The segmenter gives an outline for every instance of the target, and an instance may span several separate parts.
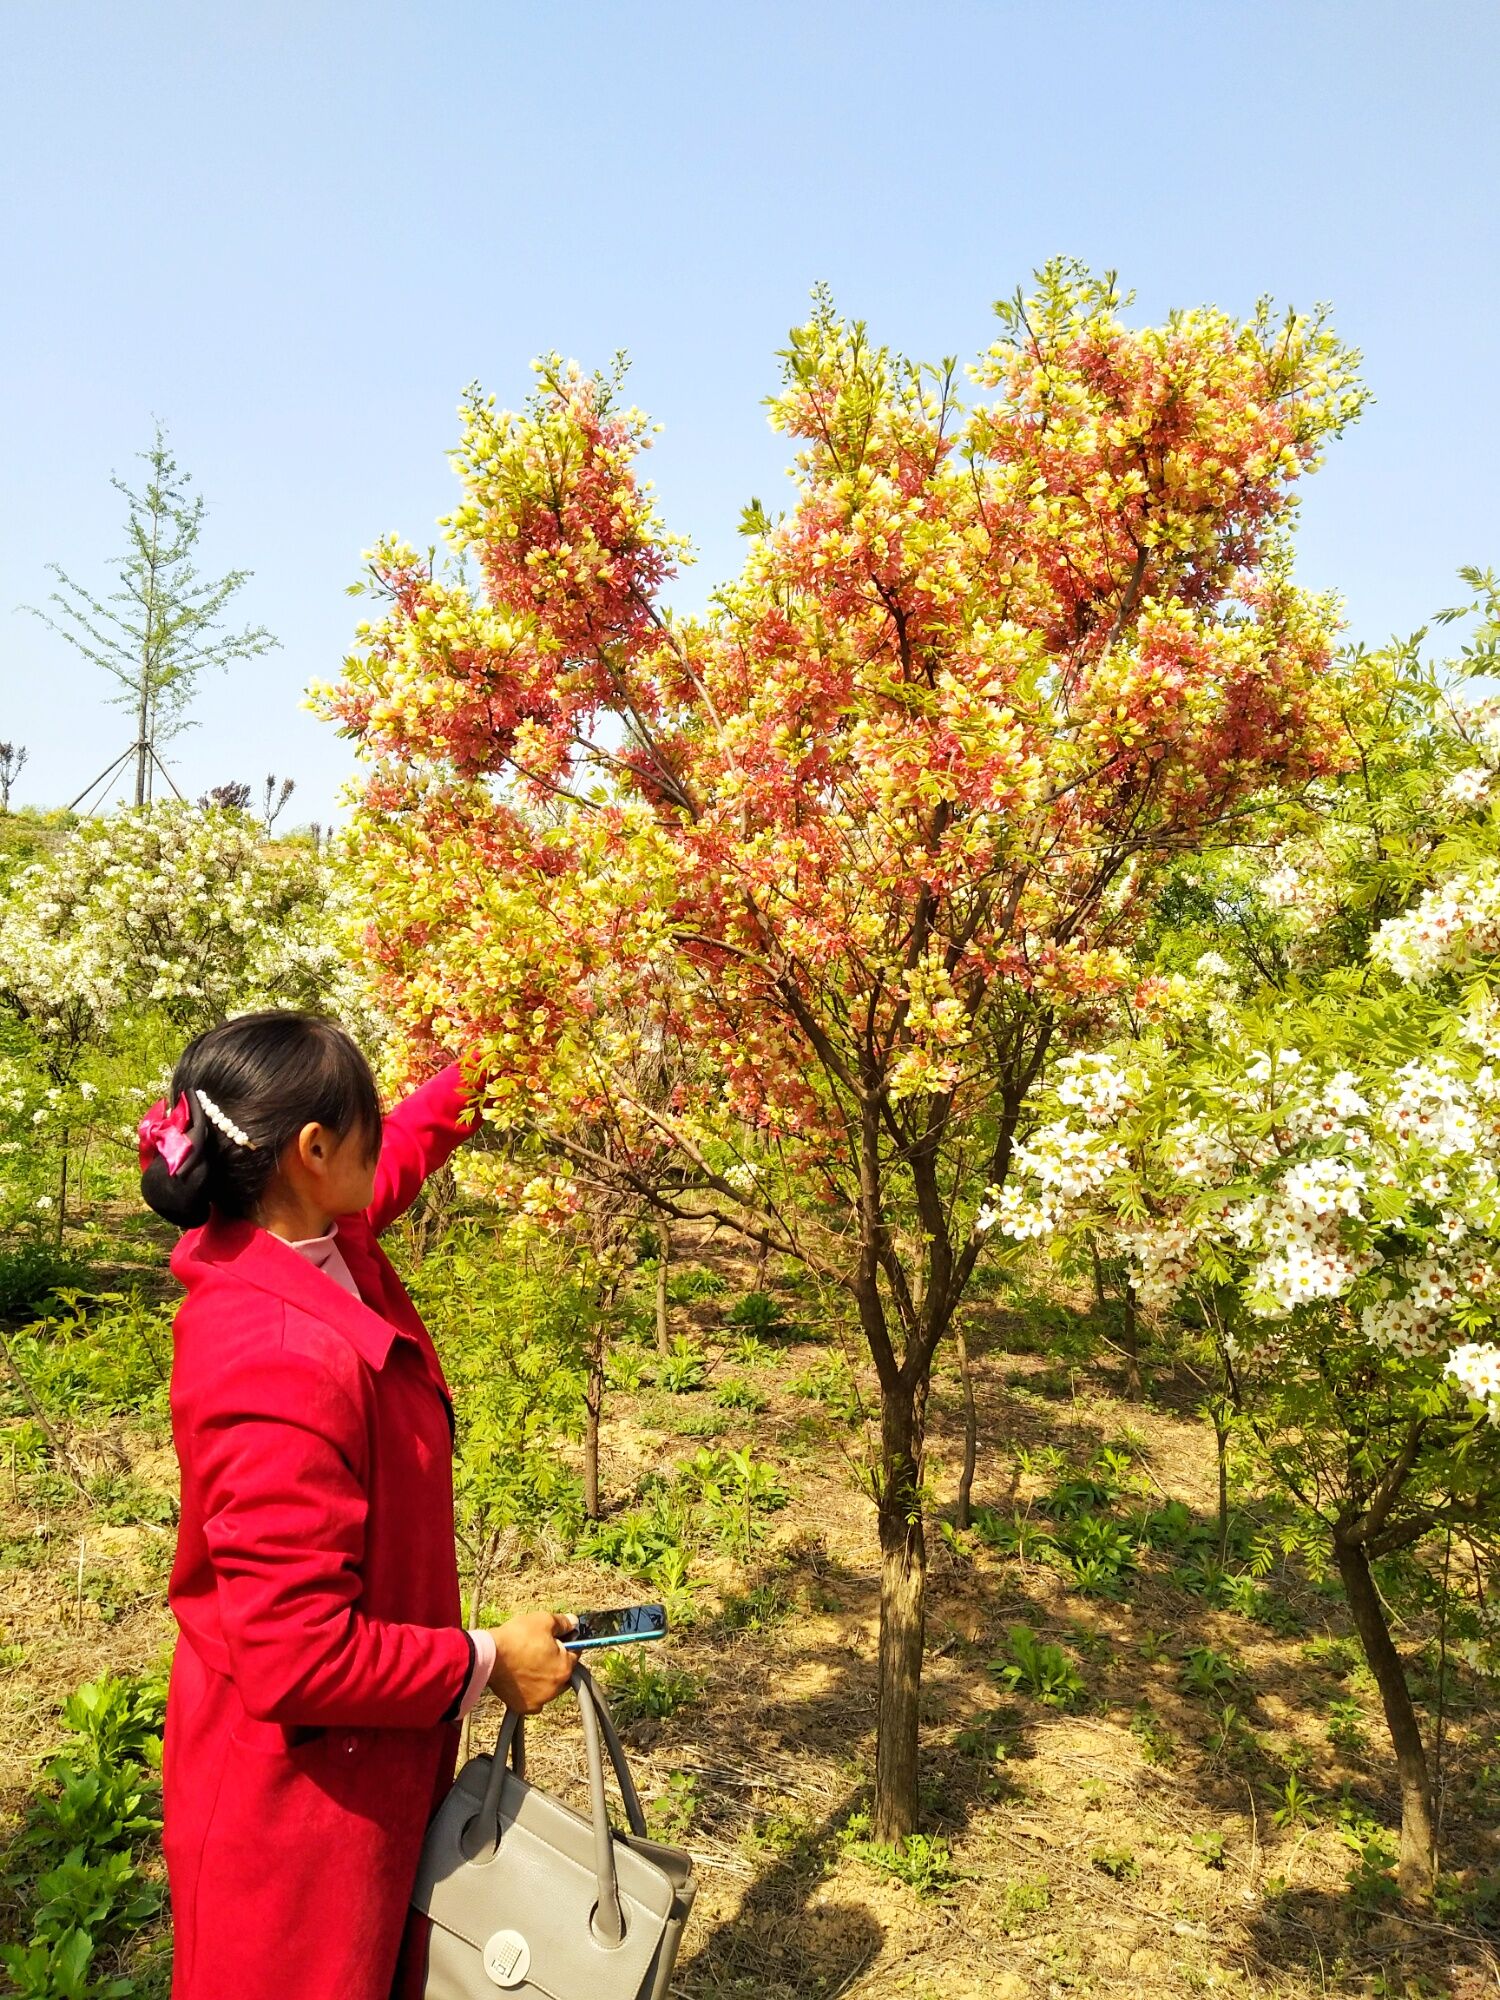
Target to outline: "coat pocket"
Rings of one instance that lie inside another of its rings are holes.
[[[233,1730],[231,1740],[236,1747],[264,1755],[288,1757],[322,1742],[329,1733],[324,1727],[313,1725],[285,1725],[244,1716]]]

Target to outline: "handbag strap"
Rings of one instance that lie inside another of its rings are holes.
[[[605,1945],[618,1945],[624,1938],[624,1919],[618,1891],[613,1838],[608,1816],[601,1743],[607,1743],[633,1833],[645,1835],[645,1821],[613,1722],[586,1669],[580,1662],[574,1668],[569,1681],[577,1698],[583,1730],[594,1839],[596,1877],[599,1891],[594,1921]],[[476,1820],[486,1833],[489,1853],[494,1854],[500,1843],[500,1804],[508,1762],[513,1759],[517,1777],[524,1775],[524,1735],[520,1713],[508,1710],[503,1718],[484,1795]]]

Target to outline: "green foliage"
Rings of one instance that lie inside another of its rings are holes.
[[[1330,1743],[1339,1749],[1351,1752],[1363,1751],[1367,1744],[1363,1707],[1357,1699],[1350,1697],[1341,1697],[1330,1700],[1327,1710],[1327,1732]]]
[[[1198,1854],[1205,1867],[1217,1871],[1224,1870],[1227,1858],[1225,1834],[1217,1831],[1199,1832],[1192,1836],[1190,1844],[1194,1852]]]
[[[1141,1704],[1133,1714],[1130,1726],[1131,1734],[1138,1744],[1143,1759],[1149,1764],[1164,1765],[1171,1764],[1177,1754],[1177,1741],[1172,1733],[1147,1704]]]
[[[1229,1657],[1208,1646],[1189,1648],[1182,1656],[1180,1683],[1184,1691],[1205,1700],[1219,1699],[1241,1686],[1242,1676],[1240,1670]]]
[[[764,1393],[746,1382],[731,1379],[723,1382],[715,1393],[715,1401],[723,1408],[751,1413],[759,1413],[767,1408],[769,1399]]]
[[[707,1378],[706,1364],[700,1348],[686,1336],[678,1335],[672,1341],[670,1354],[657,1364],[656,1377],[659,1386],[674,1394],[690,1393],[702,1388]]]
[[[18,1320],[40,1312],[51,1294],[63,1285],[76,1285],[82,1281],[82,1272],[74,1261],[58,1252],[55,1247],[38,1241],[8,1245],[0,1250],[0,1320]]]
[[[1044,1874],[1030,1878],[1013,1878],[1003,1881],[989,1910],[1002,1930],[1009,1933],[1022,1929],[1029,1919],[1044,1913],[1051,1906],[1050,1878]]]
[[[1094,1850],[1090,1856],[1091,1866],[1117,1881],[1125,1882],[1138,1879],[1141,1871],[1139,1863],[1133,1852],[1129,1849],[1100,1847]]]
[[[1282,1829],[1313,1824],[1319,1816],[1320,1810],[1318,1801],[1302,1784],[1297,1772],[1292,1772],[1288,1777],[1279,1795],[1279,1801],[1273,1812],[1274,1823]]]
[[[862,1812],[851,1815],[842,1832],[848,1852],[910,1888],[921,1899],[939,1899],[949,1895],[963,1878],[953,1863],[948,1842],[943,1838],[915,1832],[896,1842],[880,1842],[869,1836],[869,1816]]]
[[[127,1977],[102,1978],[95,1961],[157,1917],[161,1891],[141,1874],[137,1858],[144,1843],[158,1831],[156,1775],[160,1767],[164,1684],[158,1679],[136,1682],[107,1676],[76,1691],[64,1705],[63,1718],[73,1742],[46,1763],[44,1788],[32,1802],[14,1851],[25,1860],[27,1943],[0,1947],[13,1992],[27,2000],[123,2000],[137,1989]]]
[[[693,1773],[678,1771],[669,1775],[663,1792],[646,1807],[648,1830],[653,1838],[671,1843],[682,1841],[690,1831],[700,1803],[697,1777]]]
[[[841,1359],[831,1359],[792,1379],[787,1385],[793,1393],[820,1404],[845,1423],[852,1424],[862,1420],[865,1413],[858,1386],[846,1363]]]
[[[564,1260],[523,1253],[498,1254],[493,1234],[460,1226],[423,1260],[412,1281],[413,1296],[434,1332],[454,1394],[458,1431],[455,1495],[458,1532],[474,1556],[499,1532],[512,1528],[533,1539],[549,1534],[566,1544],[582,1524],[582,1484],[561,1448],[581,1435],[587,1350],[599,1313],[596,1296]]]
[[[698,1698],[701,1685],[693,1675],[668,1663],[659,1665],[628,1647],[611,1653],[601,1675],[612,1713],[622,1727],[643,1719],[666,1719]]]
[[[1024,1692],[1043,1705],[1062,1708],[1074,1706],[1085,1692],[1082,1676],[1063,1648],[1053,1643],[1040,1640],[1034,1629],[1026,1624],[1015,1624],[1008,1629],[1009,1656],[991,1661],[990,1670],[1009,1690]]]
[[[694,1266],[678,1266],[669,1272],[667,1288],[668,1300],[675,1304],[689,1304],[721,1295],[727,1288],[726,1281],[718,1272]]]
[[[167,1393],[171,1356],[171,1308],[150,1305],[137,1293],[93,1293],[60,1288],[52,1297],[46,1314],[9,1338],[11,1357],[37,1401],[50,1417],[66,1422],[128,1415],[144,1425],[164,1426],[167,1419]],[[0,1379],[0,1412],[24,1416],[28,1406],[8,1376]]]

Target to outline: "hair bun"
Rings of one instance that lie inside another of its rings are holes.
[[[194,1093],[188,1093],[191,1118],[188,1135],[191,1150],[174,1175],[160,1151],[153,1154],[141,1174],[142,1197],[152,1210],[181,1230],[199,1227],[208,1221],[212,1206],[209,1190],[209,1156],[215,1138]]]

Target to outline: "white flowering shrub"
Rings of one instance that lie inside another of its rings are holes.
[[[0,1215],[40,1217],[61,1232],[69,1157],[123,1170],[134,1161],[134,1125],[144,1105],[160,1093],[182,1046],[194,1033],[234,1013],[268,1005],[320,1006],[368,1033],[370,1023],[363,982],[353,966],[346,896],[329,866],[296,843],[269,844],[256,821],[237,811],[172,802],[82,823],[43,858],[12,873],[0,902],[0,1179]]]

